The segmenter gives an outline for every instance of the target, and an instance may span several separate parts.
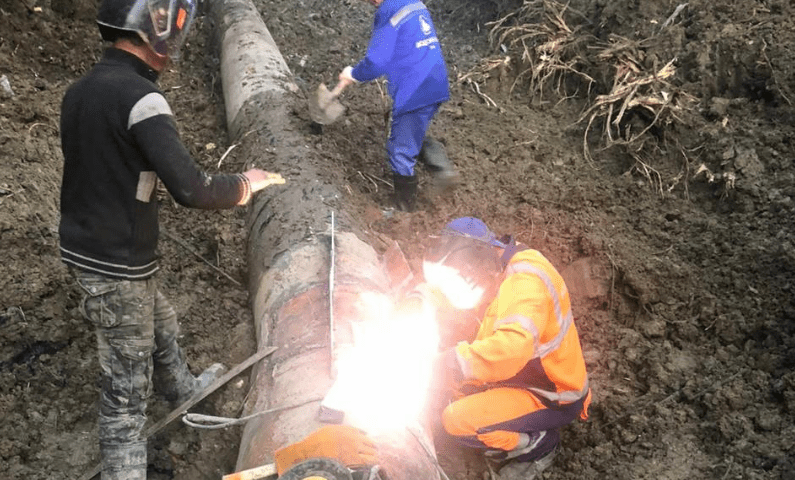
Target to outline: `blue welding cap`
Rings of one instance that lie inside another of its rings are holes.
[[[472,217],[460,217],[449,222],[444,228],[442,232],[443,235],[449,235],[460,236],[477,240],[490,245],[504,249],[507,245],[498,239],[495,235],[482,220]]]

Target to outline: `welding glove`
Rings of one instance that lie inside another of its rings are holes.
[[[394,309],[394,318],[397,320],[409,320],[420,316],[423,312],[426,300],[419,291],[413,290],[397,302]]]
[[[423,309],[427,307],[437,310],[446,306],[448,302],[440,290],[427,283],[419,283],[399,301],[396,310],[399,312],[404,312],[414,314],[418,314],[422,313]]]
[[[455,348],[450,348],[436,355],[433,363],[432,380],[432,388],[437,391],[442,391],[444,392],[456,390],[460,385],[464,378],[463,373],[460,368],[455,350]]]
[[[366,433],[356,428],[346,425],[329,425],[320,428],[302,440],[275,451],[275,461],[279,477],[293,465],[308,459],[321,457],[334,459],[347,466],[362,465],[375,465],[377,461],[377,453],[375,444],[367,437]]]
[[[252,192],[253,193],[257,192],[272,185],[280,185],[286,182],[284,178],[279,174],[266,171],[254,168],[242,173],[249,180]]]

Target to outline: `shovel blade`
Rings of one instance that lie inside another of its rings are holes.
[[[317,89],[314,95],[310,96],[309,101],[309,106],[310,116],[313,121],[319,124],[324,125],[332,123],[340,118],[346,109],[328,89],[325,84],[320,84]]]

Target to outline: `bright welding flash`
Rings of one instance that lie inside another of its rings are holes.
[[[359,323],[355,335],[355,345],[341,354],[337,359],[337,378],[325,402],[344,413],[346,423],[362,428],[371,433],[402,429],[417,422],[426,403],[431,377],[431,366],[438,349],[439,339],[438,332],[432,309],[427,308],[416,315],[397,319],[387,311],[380,319]]]
[[[483,287],[472,283],[463,278],[456,269],[440,263],[430,262],[423,262],[423,273],[427,283],[440,290],[453,307],[460,310],[467,310],[475,308],[480,302],[485,291]]]

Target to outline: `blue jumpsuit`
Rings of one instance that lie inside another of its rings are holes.
[[[367,82],[386,75],[388,83],[388,92],[393,101],[390,135],[386,147],[390,164],[396,175],[413,176],[415,163],[431,120],[442,103],[449,100],[450,94],[446,66],[431,17],[426,7],[422,2],[414,0],[384,0],[375,13],[372,35],[366,55],[353,69],[352,77],[360,82]]]

